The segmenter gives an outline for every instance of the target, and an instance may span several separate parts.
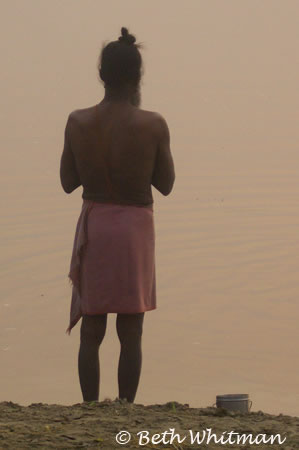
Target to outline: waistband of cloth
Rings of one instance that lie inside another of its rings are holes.
[[[93,200],[87,199],[83,199],[82,208],[83,209],[87,208],[88,210],[92,207],[99,207],[115,209],[127,209],[132,208],[132,209],[136,208],[140,209],[145,209],[153,211],[153,204],[147,205],[142,205],[126,204],[122,204],[106,202],[97,202]]]

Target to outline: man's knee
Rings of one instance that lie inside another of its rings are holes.
[[[122,314],[117,316],[117,331],[119,339],[121,343],[126,343],[137,342],[141,340],[143,331],[143,313],[141,314],[132,315],[126,314],[128,315]]]
[[[89,344],[95,343],[98,345],[100,345],[105,335],[106,329],[106,317],[93,316],[87,315],[83,315],[80,332],[80,336],[81,342],[86,342]]]

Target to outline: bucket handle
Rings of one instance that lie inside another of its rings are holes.
[[[249,404],[250,403],[249,407],[249,411],[250,411],[253,403],[252,400],[248,400]],[[212,407],[216,407],[217,405],[215,402],[212,406]]]

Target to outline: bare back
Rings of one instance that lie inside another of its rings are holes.
[[[106,202],[112,202],[130,204],[149,205],[153,203],[151,188],[152,184],[166,196],[171,191],[174,180],[174,167],[169,145],[169,135],[167,125],[162,116],[154,112],[143,110],[130,104],[106,103],[101,103],[91,107],[73,111],[70,115],[70,144],[79,178],[83,188],[83,198]]]

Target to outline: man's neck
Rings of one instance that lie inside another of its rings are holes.
[[[134,87],[129,87],[125,89],[118,90],[114,88],[109,87],[105,87],[105,95],[102,101],[104,103],[113,102],[119,104],[129,104],[138,107],[140,106],[141,100],[140,85]]]

